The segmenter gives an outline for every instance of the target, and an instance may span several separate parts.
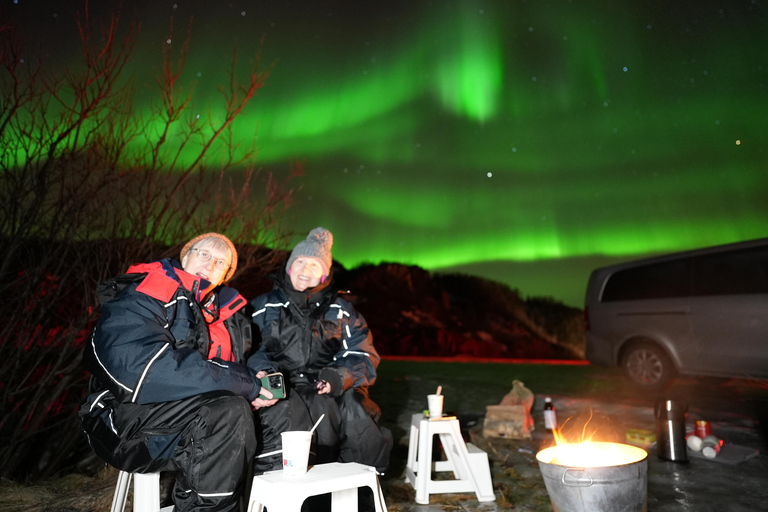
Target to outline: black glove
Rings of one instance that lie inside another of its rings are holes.
[[[320,371],[318,383],[324,382],[329,384],[331,387],[330,395],[335,397],[340,395],[344,392],[342,375],[337,370],[327,367]],[[319,388],[324,384],[315,385]]]

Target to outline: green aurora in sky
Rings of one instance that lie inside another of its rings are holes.
[[[277,173],[286,172],[290,161],[304,160],[306,173],[287,220],[299,235],[320,224],[335,234],[334,257],[347,267],[387,261],[418,265],[431,270],[460,271],[502,281],[528,295],[549,295],[580,307],[589,271],[597,265],[646,255],[762,237],[768,233],[768,153],[768,37],[765,32],[767,0],[729,2],[693,1],[539,1],[299,2],[177,2],[149,3],[137,13],[146,20],[137,54],[143,62],[159,58],[160,35],[147,43],[148,34],[163,34],[165,19],[194,17],[187,73],[197,83],[201,112],[216,117],[216,109],[204,109],[224,76],[230,48],[237,47],[240,55],[254,54],[263,34],[263,63],[274,63],[266,86],[235,127],[238,139],[257,142],[259,164]]]

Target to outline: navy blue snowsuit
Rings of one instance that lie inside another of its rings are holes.
[[[174,502],[176,510],[237,510],[243,479],[257,449],[251,403],[260,393],[260,383],[245,363],[251,344],[250,322],[241,310],[247,301],[234,290],[226,287],[216,288],[216,322],[223,322],[231,342],[233,362],[209,357],[209,326],[204,319],[199,303],[200,278],[182,271],[177,261],[163,260],[151,264],[132,266],[127,274],[108,281],[99,288],[104,308],[84,352],[84,363],[92,375],[93,392],[81,406],[78,415],[89,442],[99,457],[119,469],[134,472],[176,471]]]
[[[254,466],[257,473],[280,468],[281,431],[309,430],[321,415],[326,415],[316,430],[311,463],[340,462],[357,462],[376,467],[382,473],[387,467],[392,446],[392,436],[388,429],[379,426],[380,408],[369,398],[368,387],[374,384],[380,358],[373,345],[372,337],[365,320],[331,285],[330,279],[320,286],[301,292],[295,290],[284,274],[273,278],[275,286],[272,291],[253,300],[254,344],[259,343],[258,350],[247,361],[252,370],[280,371],[286,376],[288,397],[271,406],[259,410],[263,445],[260,449]],[[330,394],[318,395],[315,386],[316,380],[325,380],[333,386]]]

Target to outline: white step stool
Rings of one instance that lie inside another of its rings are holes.
[[[357,463],[342,463],[320,464],[310,467],[304,476],[285,478],[282,470],[269,472],[254,477],[246,512],[262,512],[265,505],[269,512],[300,512],[302,504],[309,496],[332,493],[332,511],[337,512],[354,512],[358,510],[358,487],[368,486],[372,489],[376,512],[386,512],[386,506],[375,468]]]
[[[173,506],[160,508],[160,473],[154,473],[143,474],[120,471],[118,475],[117,482],[111,508],[111,512],[123,512],[124,510],[130,484],[131,478],[134,477],[134,484],[133,507],[134,512],[172,512]]]
[[[416,504],[429,504],[429,494],[474,492],[479,502],[495,500],[487,454],[472,444],[466,444],[461,434],[458,418],[452,416],[431,419],[419,413],[412,415],[409,446],[405,480],[416,489]],[[448,460],[434,462],[434,469],[432,463],[433,437],[437,433]],[[432,480],[432,471],[437,472],[454,472],[455,480]]]

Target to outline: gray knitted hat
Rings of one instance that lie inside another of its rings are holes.
[[[311,230],[306,239],[298,243],[293,250],[286,264],[286,271],[288,271],[295,260],[300,257],[304,256],[316,258],[320,261],[323,267],[324,276],[328,276],[331,268],[332,260],[331,248],[333,243],[333,236],[331,232],[322,227],[318,227]]]

